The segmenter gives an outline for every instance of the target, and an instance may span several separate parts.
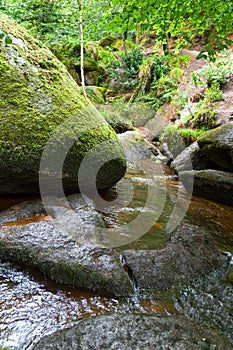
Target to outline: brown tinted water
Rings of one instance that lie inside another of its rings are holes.
[[[199,296],[203,291],[198,292],[199,285],[192,288],[192,295],[188,298],[189,293],[186,289],[178,301],[169,293],[160,293],[152,298],[145,295],[141,295],[137,292],[127,299],[119,300],[98,295],[89,291],[77,290],[62,286],[48,280],[41,274],[33,270],[1,263],[0,268],[0,345],[17,349],[32,349],[34,345],[42,336],[72,325],[84,318],[114,312],[140,311],[145,313],[174,314],[178,312],[182,312],[190,316],[190,310],[193,310],[193,303],[200,304]],[[187,212],[183,220],[191,224],[199,225],[208,231],[222,250],[233,253],[233,208],[222,204],[196,197],[193,197],[191,201]],[[159,249],[166,244],[167,236],[165,231],[166,225],[176,201],[178,190],[181,196],[186,196],[181,184],[171,174],[167,174],[165,178],[167,193],[164,209],[158,220],[156,220],[146,234],[141,236],[131,243],[119,248],[119,252],[125,248],[148,249]],[[141,171],[130,169],[127,175],[133,185],[134,191],[133,197],[128,206],[121,208],[114,204],[104,213],[107,227],[111,229],[122,227],[139,215],[145,206],[145,199],[148,193],[147,184]],[[214,309],[213,302],[216,306],[222,295],[217,294],[211,299],[202,301],[201,308],[214,310],[211,315],[212,320],[218,320],[220,311]],[[9,199],[5,198],[0,200],[0,206],[2,210],[25,199]],[[231,290],[224,293],[217,285],[216,290],[231,301]],[[229,315],[230,311],[226,311],[226,320],[222,327],[229,328]],[[113,191],[104,195],[111,200],[117,194]],[[29,221],[38,220],[50,219],[45,216],[40,216],[33,218]],[[160,186],[160,179],[158,179],[154,186]],[[224,321],[224,311],[221,311],[221,317]],[[24,221],[16,223],[23,224],[28,223]],[[203,315],[197,312],[198,317]],[[119,186],[118,191],[122,191]]]

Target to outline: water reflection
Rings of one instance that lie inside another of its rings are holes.
[[[41,282],[37,282],[24,273],[20,272],[5,264],[0,264],[0,316],[1,346],[15,347],[21,349],[30,349],[30,345],[44,335],[52,332],[60,328],[73,324],[82,318],[119,310],[119,302],[114,299],[109,299],[94,295],[94,293],[80,291],[58,290],[58,286],[50,283],[50,288]]]

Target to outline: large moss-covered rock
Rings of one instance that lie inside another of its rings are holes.
[[[200,136],[197,141],[200,148],[207,156],[210,160],[219,166],[228,170],[233,170],[233,123],[229,123],[212,130],[210,130]]]
[[[51,145],[51,159],[56,163],[61,154],[68,153],[63,168],[63,175],[65,190],[71,192],[77,190],[77,176],[79,167],[86,154],[94,147],[101,144],[99,148],[91,158],[89,169],[91,174],[92,161],[98,160],[104,164],[106,159],[113,159],[102,166],[97,176],[97,185],[100,189],[109,188],[119,180],[125,174],[125,163],[123,150],[113,130],[92,105],[84,98],[80,89],[59,60],[45,47],[39,43],[17,24],[1,17],[0,22],[1,37],[0,42],[0,172],[0,194],[19,193],[35,193],[39,191],[38,180],[39,169],[42,153],[47,142],[56,129],[55,140]]]

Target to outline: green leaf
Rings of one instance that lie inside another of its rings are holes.
[[[5,43],[7,44],[11,44],[12,42],[12,40],[10,36],[8,34],[5,38]]]
[[[1,29],[0,31],[0,39],[2,39],[5,35],[5,34]]]
[[[219,51],[223,50],[228,48],[228,46],[223,44],[219,44],[217,48]]]
[[[232,40],[228,39],[225,40],[227,46],[230,46],[232,44]]]
[[[196,59],[200,59],[205,58],[203,59],[208,59],[208,56],[206,52],[201,52],[197,55]]]

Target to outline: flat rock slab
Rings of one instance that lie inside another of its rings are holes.
[[[217,349],[232,349],[232,344],[230,340],[226,338],[221,338],[213,332],[203,328],[182,317],[160,317],[141,314],[113,314],[109,315],[104,315],[82,321],[77,325],[65,330],[60,331],[45,337],[32,349],[35,350],[98,350],[155,350],[168,349],[181,350],[190,349],[194,350]]]
[[[198,196],[217,201],[233,206],[233,173],[209,169],[207,170],[201,170],[183,171],[179,173],[179,178],[182,182],[184,186],[188,191],[191,182],[193,182],[193,194]]]
[[[92,209],[82,200],[81,195],[73,195],[69,197],[69,202],[75,209],[62,208],[62,206],[55,207],[51,207],[51,212],[55,220],[45,214],[43,206],[41,202],[28,202],[17,205],[1,213],[0,218],[0,258],[6,261],[11,261],[24,264],[28,266],[37,268],[43,272],[52,279],[60,283],[71,285],[75,288],[86,288],[98,292],[116,296],[122,296],[129,295],[133,291],[131,283],[127,274],[121,264],[118,253],[113,249],[103,248],[94,243],[101,231],[101,219],[100,214]]]
[[[207,234],[202,228],[196,226],[183,224],[177,228],[168,242],[165,248],[158,250],[128,250],[123,252],[123,256],[126,264],[132,271],[138,287],[142,289],[152,290],[165,290],[180,283],[193,280],[192,279],[210,272],[213,269],[218,267],[221,263],[223,258],[212,241]]]

